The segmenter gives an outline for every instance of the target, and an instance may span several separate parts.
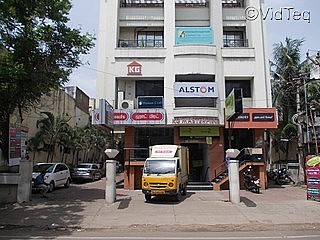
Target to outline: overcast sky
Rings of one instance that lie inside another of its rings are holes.
[[[320,19],[320,0],[265,0],[265,8],[262,14],[266,21],[268,45],[269,59],[272,59],[272,50],[275,43],[283,42],[286,37],[294,39],[299,39],[303,38],[305,41],[301,50],[301,60],[305,60],[305,55],[308,50],[311,55],[313,55],[320,50],[320,33],[319,29]],[[99,9],[99,0],[72,0],[73,7],[70,13],[70,25],[77,28],[81,28],[85,32],[93,33],[97,37],[98,31]],[[97,46],[90,51],[91,54],[81,57],[85,65],[78,69],[75,69],[67,86],[76,85],[81,89],[90,97],[94,98],[96,95],[96,80]]]

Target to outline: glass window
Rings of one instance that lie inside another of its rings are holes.
[[[134,155],[135,159],[144,160],[148,157],[149,152],[148,151],[148,147],[153,145],[162,144],[173,144],[174,142],[174,132],[173,128],[167,128],[161,127],[163,128],[149,127],[142,127],[138,128],[135,128],[135,148],[140,148],[134,151]]]
[[[175,107],[211,107],[216,108],[216,99],[214,98],[175,98]]]
[[[162,159],[160,160],[150,160],[146,161],[144,169],[144,173],[147,174],[174,174],[176,169],[175,166],[176,166],[175,161],[176,160],[170,160]]]
[[[164,84],[162,80],[137,80],[135,85],[136,87],[136,96],[134,97],[145,96],[164,96]]]
[[[225,83],[226,96],[228,96],[230,92],[231,92],[233,88],[240,88],[242,89],[243,97],[246,98],[250,98],[252,97],[251,88],[251,81],[249,80],[226,80]]]
[[[139,31],[137,34],[137,41],[138,41],[137,45],[140,47],[163,47],[163,32],[157,31]]]
[[[248,46],[247,41],[244,36],[244,32],[240,31],[224,31],[223,35],[224,47],[246,47]]]

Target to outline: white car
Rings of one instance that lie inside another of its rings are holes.
[[[63,186],[67,188],[69,187],[71,182],[70,171],[67,165],[63,163],[38,163],[33,167],[32,180],[32,185],[34,188],[34,181],[37,176],[43,171],[47,172],[46,173],[44,178],[46,183],[49,184],[49,192],[53,191],[54,188],[59,186]]]

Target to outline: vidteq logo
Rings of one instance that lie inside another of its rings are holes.
[[[252,21],[257,19],[260,14],[261,14],[263,20],[280,21],[306,21],[307,23],[311,23],[311,12],[307,10],[302,10],[304,11],[297,10],[293,7],[282,7],[278,9],[273,9],[272,7],[268,7],[265,11],[265,12],[260,9],[260,12],[257,8],[249,6],[245,10],[245,16],[247,20]]]

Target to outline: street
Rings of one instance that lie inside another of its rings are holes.
[[[241,190],[241,204],[233,204],[228,201],[228,191],[190,191],[178,202],[167,199],[156,198],[149,203],[145,202],[144,197],[140,190],[126,190],[121,187],[117,188],[117,198],[115,203],[109,205],[105,201],[105,178],[94,182],[72,183],[70,188],[58,188],[49,194],[47,199],[40,198],[40,194],[33,193],[31,202],[19,204],[17,203],[0,206],[0,239],[152,239],[173,239],[177,240],[184,239],[232,240],[239,239],[320,239],[319,225],[320,221],[319,210],[319,203],[306,200],[306,193],[304,188],[291,186],[275,187],[265,190],[260,195]],[[117,182],[121,182],[123,177],[122,173],[117,175]]]
[[[113,232],[101,230],[97,231],[76,231],[52,230],[26,229],[14,229],[10,230],[0,230],[0,239],[43,239],[71,240],[75,239],[82,240],[88,240],[92,239],[99,240],[140,240],[144,239],[155,240],[190,240],[194,239],[201,240],[269,240],[286,239],[309,240],[316,240],[320,239],[320,231],[285,231],[249,232],[164,232],[139,232],[135,231],[129,232]]]

